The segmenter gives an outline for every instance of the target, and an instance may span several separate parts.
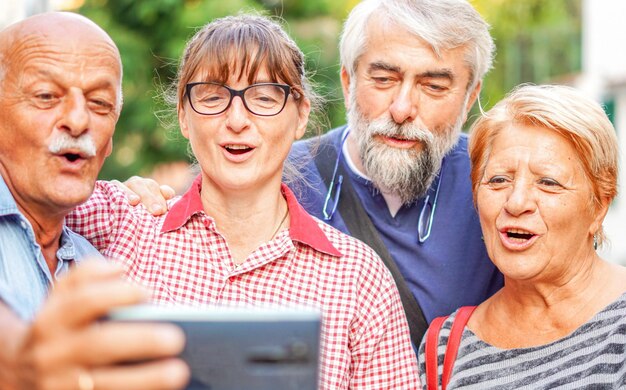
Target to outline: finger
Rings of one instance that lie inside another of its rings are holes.
[[[111,180],[111,183],[115,185],[121,190],[124,192],[130,205],[135,206],[139,204],[141,199],[139,195],[136,194],[136,193],[123,183],[117,180]]]
[[[171,187],[168,185],[162,184],[164,185],[160,185],[160,187],[161,195],[167,200],[172,199],[176,194],[175,190]]]
[[[166,197],[162,193],[162,189],[156,181],[152,179],[139,177],[140,176],[133,176],[127,180],[124,184],[140,198],[142,203],[150,213],[156,216],[161,215],[167,211]]]
[[[133,390],[150,390],[183,389],[190,379],[190,371],[186,363],[179,359],[168,359],[137,364],[109,367],[101,368],[97,368],[91,371],[91,375],[94,383],[94,388],[100,390],[116,390],[120,389]]]
[[[185,338],[184,333],[177,325],[166,323],[134,323],[109,321],[94,324],[57,338],[48,343],[38,351],[41,361],[47,361],[59,367],[78,365],[88,367],[106,366],[114,364],[137,362],[177,356],[181,353],[185,345]]]
[[[69,331],[73,328],[83,326],[103,317],[111,310],[116,307],[131,305],[145,302],[149,299],[149,295],[145,289],[137,285],[132,284],[119,278],[111,278],[113,279],[97,280],[89,284],[76,285],[72,290],[64,289],[60,290],[54,289],[33,324],[34,331],[42,331],[44,335],[47,333]]]
[[[124,271],[122,265],[116,263],[111,261],[105,261],[99,258],[90,258],[82,261],[74,267],[66,274],[58,278],[54,286],[55,290],[72,290],[85,284],[90,284],[97,281],[120,279],[123,275]]]
[[[116,390],[120,389],[131,390],[151,390],[182,389],[189,382],[190,370],[184,361],[172,358],[135,364],[121,365],[114,365],[102,367],[88,367],[77,365],[71,365],[52,371],[44,373],[35,378],[32,388],[68,390],[66,389],[80,389],[81,382],[88,381],[93,389],[104,390]]]

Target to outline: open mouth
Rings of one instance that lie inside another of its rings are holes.
[[[241,145],[229,144],[224,146],[225,149],[230,153],[236,155],[240,155],[248,152],[252,150],[252,148],[248,146],[244,145]]]
[[[82,158],[79,154],[73,153],[64,153],[66,154],[62,154],[62,156],[71,162],[74,162]]]
[[[533,238],[535,235],[529,232],[523,230],[517,229],[511,229],[506,231],[506,236],[510,239],[517,242],[525,242]]]

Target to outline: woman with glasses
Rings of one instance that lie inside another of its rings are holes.
[[[167,216],[153,216],[143,207],[129,207],[124,193],[111,183],[99,182],[93,197],[74,214],[68,223],[109,257],[122,260],[129,278],[150,288],[155,302],[193,305],[304,305],[319,308],[323,315],[321,343],[320,389],[410,389],[419,387],[416,359],[410,342],[407,323],[393,279],[377,255],[367,246],[308,215],[282,180],[285,160],[293,142],[304,135],[311,107],[316,100],[306,80],[303,54],[277,23],[261,16],[237,16],[215,20],[196,33],[186,46],[177,78],[175,101],[181,132],[188,139],[201,172],[190,188],[182,197],[171,200]]]
[[[600,105],[570,87],[525,85],[514,91],[473,125],[470,138],[471,176],[473,192],[488,253],[492,261],[504,275],[504,287],[476,308],[464,307],[446,319],[433,320],[420,349],[423,389],[437,389],[439,383],[447,383],[447,388],[504,389],[626,389],[626,268],[603,260],[595,250],[604,242],[602,223],[611,202],[617,194],[618,146],[614,128]]]

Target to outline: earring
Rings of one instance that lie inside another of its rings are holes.
[[[597,250],[598,244],[598,242],[596,234],[594,234],[593,237],[593,244],[594,250]]]

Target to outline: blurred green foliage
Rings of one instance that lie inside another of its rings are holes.
[[[174,117],[169,116],[169,122],[157,119],[155,112],[163,114],[168,108],[159,100],[160,91],[170,83],[175,75],[177,63],[186,41],[198,28],[214,18],[249,11],[255,11],[282,17],[286,22],[285,27],[307,56],[308,67],[317,90],[326,98],[324,110],[329,128],[345,123],[345,113],[339,79],[338,39],[343,21],[357,0],[87,0],[78,11],[91,18],[108,31],[120,48],[124,65],[124,107],[114,139],[114,152],[105,164],[100,177],[124,179],[133,174],[148,175],[156,164],[187,159],[187,141],[179,134]],[[579,71],[581,44],[581,0],[473,0],[473,4],[491,25],[498,50],[494,67],[485,80],[481,100],[483,108],[489,108],[514,86],[522,82],[546,82]]]

